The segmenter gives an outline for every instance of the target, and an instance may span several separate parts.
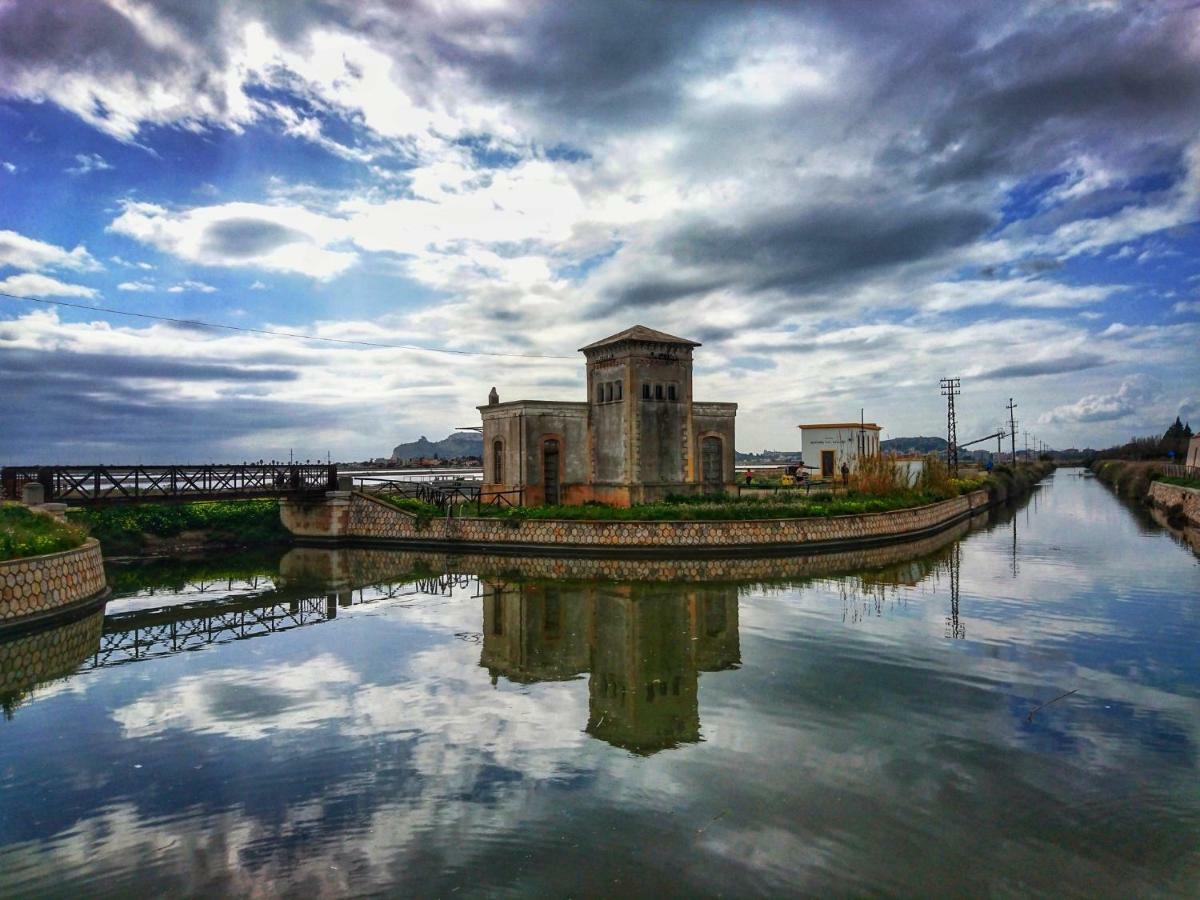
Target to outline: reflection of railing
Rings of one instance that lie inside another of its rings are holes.
[[[354,479],[356,489],[364,493],[380,496],[414,499],[434,505],[443,512],[463,504],[474,504],[477,512],[482,505],[491,505],[512,507],[521,505],[522,489],[516,489],[483,493],[479,482],[454,481],[450,482],[424,482],[365,476],[359,476]]]
[[[165,656],[206,646],[267,635],[335,619],[339,609],[416,596],[450,596],[455,589],[469,587],[474,581],[473,576],[446,573],[405,583],[382,586],[368,593],[363,588],[305,596],[282,596],[275,592],[215,601],[199,601],[105,616],[99,650],[83,668],[100,668]]]
[[[45,500],[86,503],[136,502],[142,500],[224,498],[241,498],[324,492],[337,488],[337,465],[267,464],[234,464],[230,465],[175,466],[5,467],[0,475],[4,495],[12,499],[19,499],[23,484],[33,482],[43,485]]]

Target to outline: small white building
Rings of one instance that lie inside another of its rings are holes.
[[[801,423],[801,447],[804,464],[816,468],[821,478],[839,477],[842,464],[846,463],[852,471],[856,469],[859,457],[879,455],[881,426],[874,423]]]
[[[1189,442],[1185,464],[1190,467],[1200,468],[1200,435],[1196,435],[1191,438]]]

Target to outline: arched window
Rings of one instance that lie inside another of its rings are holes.
[[[493,445],[493,483],[501,484],[504,483],[503,468],[503,440],[496,439]]]
[[[612,383],[608,383],[605,387],[605,400],[610,403],[613,399],[613,387]]]

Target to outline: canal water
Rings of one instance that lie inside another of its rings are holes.
[[[543,896],[954,895],[1196,896],[1200,879],[1200,568],[1196,555],[1079,470],[1064,469],[1047,479],[1028,501],[919,544],[829,558],[625,563],[305,550],[110,567],[115,596],[105,610],[54,630],[0,642],[0,896],[317,895]]]

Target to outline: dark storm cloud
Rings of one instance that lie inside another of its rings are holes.
[[[745,294],[776,290],[793,297],[852,282],[885,268],[916,262],[975,241],[993,225],[993,216],[969,208],[910,205],[877,206],[864,202],[787,207],[740,225],[701,219],[679,227],[661,240],[657,249],[674,264],[699,269],[708,276],[691,280],[653,279],[637,280],[612,289],[604,308],[657,306],[720,288],[731,288]]]
[[[307,240],[306,236],[300,232],[267,220],[242,217],[224,220],[213,224],[205,231],[204,242],[206,250],[219,255],[236,258],[249,258],[264,255],[290,243]]]
[[[1025,363],[1014,363],[989,370],[974,376],[978,380],[1020,378],[1076,372],[1108,365],[1108,360],[1099,355],[1085,353],[1053,359],[1032,361]]]
[[[192,381],[278,382],[296,380],[296,371],[279,368],[254,368],[224,364],[186,361],[167,357],[118,355],[96,353],[15,349],[0,349],[0,375],[13,384],[23,380],[34,381],[47,377],[51,373],[58,378],[103,379],[156,379],[185,382]]]

